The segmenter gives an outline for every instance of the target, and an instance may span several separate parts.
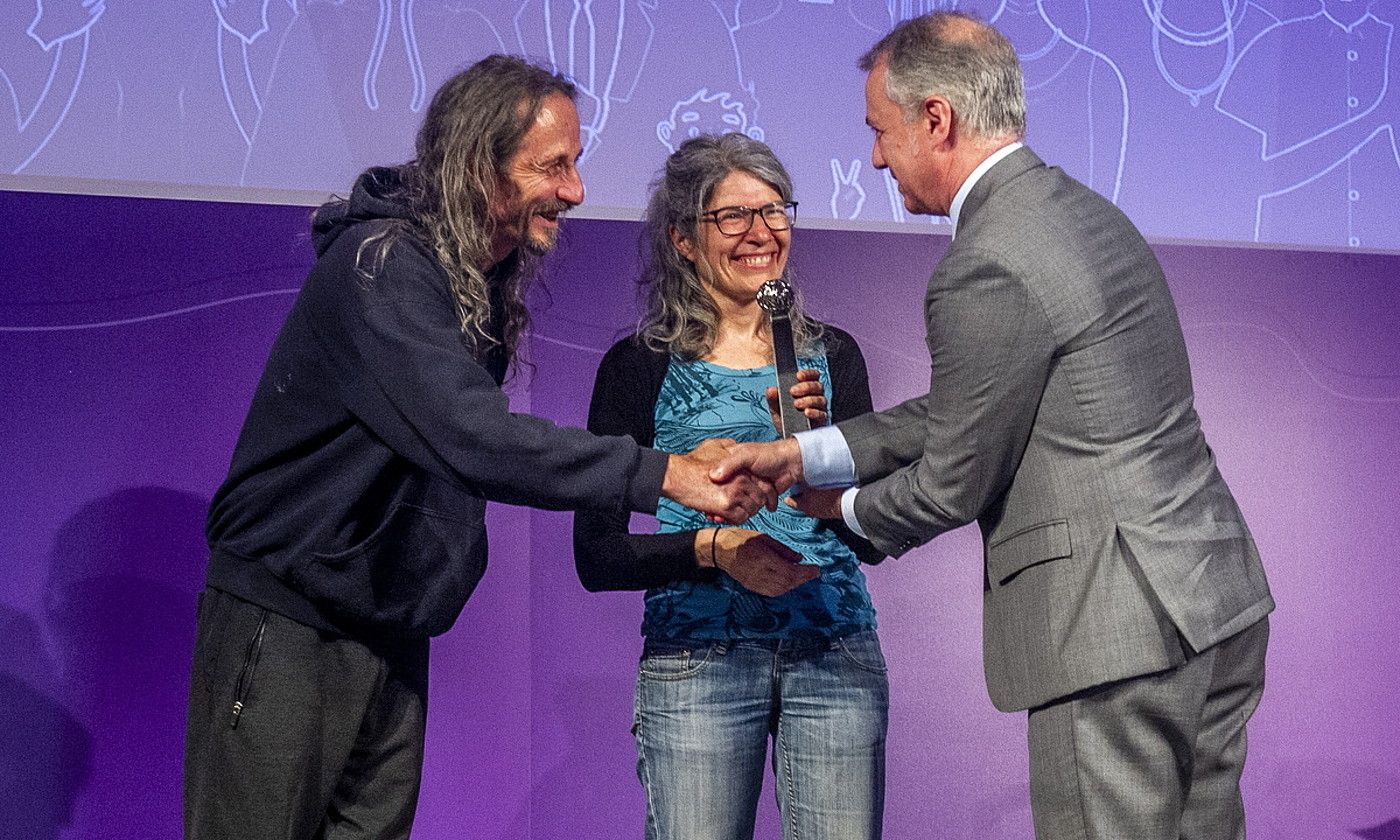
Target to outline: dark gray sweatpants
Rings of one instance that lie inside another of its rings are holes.
[[[419,793],[425,729],[428,643],[424,640],[373,648],[357,641],[331,636],[216,590],[207,588],[201,595],[185,754],[184,816],[186,840],[383,840],[408,837]]]

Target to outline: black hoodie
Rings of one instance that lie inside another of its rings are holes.
[[[410,234],[397,236],[381,269],[369,280],[356,272],[357,251],[366,238],[410,214],[397,199],[398,171],[374,168],[359,178],[348,204],[329,205],[318,214],[314,233],[318,257],[271,351],[233,456],[229,475],[213,499],[206,528],[211,550],[209,585],[313,627],[359,638],[423,638],[450,628],[485,569],[485,504],[488,499],[551,509],[592,508],[655,511],[667,457],[623,437],[600,437],[511,411],[500,385],[506,361],[498,356],[474,357],[463,341],[447,276],[426,245]]]

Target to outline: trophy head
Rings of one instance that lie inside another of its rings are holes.
[[[764,282],[756,294],[756,299],[759,306],[770,313],[779,314],[786,314],[793,304],[793,288],[785,279],[778,278]]]

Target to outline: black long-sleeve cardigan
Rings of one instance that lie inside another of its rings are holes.
[[[682,580],[713,581],[719,570],[698,565],[694,552],[694,531],[636,534],[628,532],[629,512],[620,508],[608,511],[591,510],[577,512],[574,521],[574,557],[579,578],[588,591],[643,590]],[[617,342],[603,357],[595,382],[590,405],[588,430],[600,435],[629,435],[644,447],[654,444],[654,409],[672,356],[649,349],[633,336]],[[846,331],[824,324],[823,335],[832,386],[832,422],[839,422],[873,410],[865,361],[855,340]],[[862,563],[878,563],[886,556],[839,521],[827,521],[841,540],[853,549]]]

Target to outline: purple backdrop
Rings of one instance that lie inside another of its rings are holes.
[[[899,20],[931,10],[957,8],[984,17],[1005,32],[1021,58],[1030,115],[1029,140],[1044,156],[1121,205],[1150,236],[1400,250],[1400,49],[1398,0],[708,0],[212,0],[4,0],[0,13],[0,188],[215,199],[310,202],[342,186],[366,166],[399,158],[410,145],[431,93],[455,70],[493,52],[519,53],[550,64],[578,84],[590,215],[636,219],[645,203],[646,178],[683,139],[702,131],[741,131],[772,144],[802,188],[803,218],[845,229],[928,227],[929,219],[907,215],[891,177],[870,167],[857,58]]]
[[[6,228],[0,235],[0,355],[6,368],[0,450],[6,481],[0,507],[0,835],[28,838],[176,838],[179,833],[179,768],[194,607],[203,569],[202,510],[221,478],[262,362],[310,259],[305,209],[0,192]],[[1400,299],[1400,256],[1165,245],[1158,247],[1181,309],[1207,434],[1259,540],[1277,597],[1267,694],[1254,723],[1246,784],[1251,838],[1400,838],[1400,724],[1396,724],[1400,581],[1391,559],[1400,538],[1394,475],[1400,470]],[[495,506],[491,569],[454,630],[436,642],[426,777],[416,838],[610,838],[642,835],[642,802],[629,731],[641,601],[638,594],[588,595],[571,572],[568,516]],[[966,530],[870,572],[893,687],[888,837],[1029,838],[1023,716],[997,714],[984,696],[980,660],[980,549]],[[812,311],[854,333],[870,362],[877,407],[913,395],[927,378],[917,299],[947,240],[937,236],[810,231],[800,233],[794,258]],[[540,304],[530,350],[534,375],[512,388],[519,407],[570,423],[581,423],[599,354],[633,318],[635,223],[578,220],[568,229]],[[760,838],[778,837],[767,796]]]

